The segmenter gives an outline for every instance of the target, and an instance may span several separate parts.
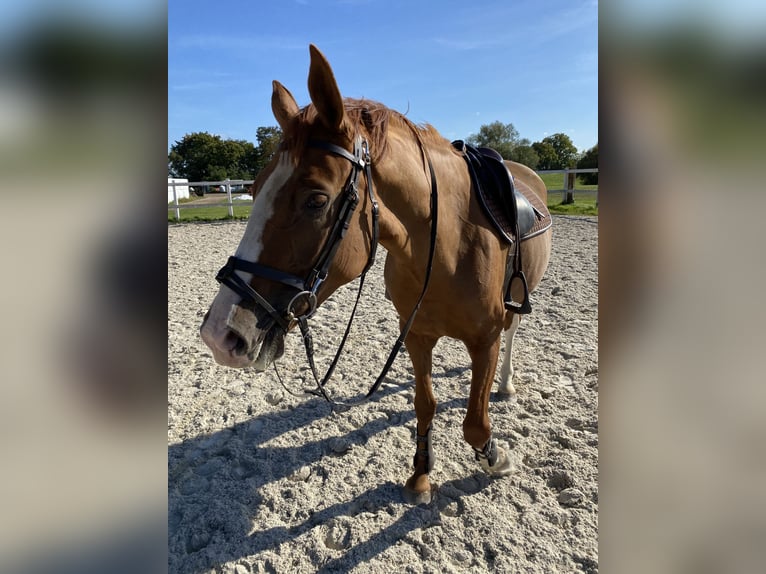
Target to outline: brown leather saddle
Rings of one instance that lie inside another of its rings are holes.
[[[462,152],[467,163],[471,177],[473,188],[480,205],[497,232],[507,243],[514,244],[516,237],[516,222],[522,242],[548,230],[551,224],[551,217],[546,205],[529,187],[519,181],[515,181],[499,153],[489,148],[476,148],[458,140],[451,143],[453,147]]]
[[[499,236],[511,246],[507,263],[504,290],[504,302],[506,307],[522,315],[530,312],[529,294],[526,279],[522,270],[520,243],[544,232],[551,226],[552,219],[545,203],[527,186],[520,181],[516,182],[499,153],[489,148],[475,148],[459,140],[452,142],[453,147],[462,152],[467,164],[476,197],[484,212]],[[522,282],[524,297],[521,302],[513,302],[511,295],[511,283],[517,279]]]

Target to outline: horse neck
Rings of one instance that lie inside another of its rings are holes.
[[[389,148],[376,167],[373,179],[381,206],[380,229],[380,242],[391,254],[409,257],[414,253],[427,249],[430,237],[431,203],[431,179],[420,141],[413,135],[409,137],[390,137]],[[452,153],[448,145],[423,144],[427,156],[433,162],[440,198],[462,194],[461,186],[469,189],[467,174],[461,158]],[[439,213],[440,222],[450,221],[450,211],[447,206],[456,202],[452,201],[442,201]],[[462,178],[463,173],[466,178],[465,183]]]

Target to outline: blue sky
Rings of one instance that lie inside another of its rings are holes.
[[[429,122],[447,139],[464,139],[492,121],[513,124],[522,136],[534,142],[559,131],[567,134],[582,152],[598,142],[598,68],[597,39],[598,9],[596,0],[427,0],[292,0],[272,1],[218,0],[169,0],[168,9],[168,147],[188,133],[202,130],[224,137],[254,141],[257,127],[276,125],[270,109],[271,81],[277,79],[290,89],[301,107],[310,102],[306,85],[309,60],[308,43],[315,43],[331,61],[342,95],[374,99],[406,114],[413,122]]]

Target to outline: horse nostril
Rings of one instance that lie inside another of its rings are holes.
[[[238,355],[244,355],[247,351],[247,343],[244,338],[234,331],[229,330],[224,341],[224,347],[233,354]]]

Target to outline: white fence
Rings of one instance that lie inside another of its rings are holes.
[[[555,174],[559,173],[564,174],[563,183],[564,187],[561,189],[548,189],[549,194],[552,192],[562,192],[562,202],[569,198],[569,202],[573,201],[575,193],[580,193],[595,194],[596,202],[598,206],[598,187],[594,190],[579,190],[575,188],[575,183],[577,175],[583,173],[598,173],[598,168],[584,168],[582,169],[573,169],[545,170],[537,171],[538,174]]]
[[[180,220],[180,210],[207,207],[228,207],[228,215],[233,218],[234,214],[233,208],[235,204],[232,199],[232,188],[245,188],[252,184],[255,180],[236,180],[189,182],[183,179],[168,178],[169,211],[174,211],[175,220]],[[560,173],[564,174],[562,189],[549,189],[548,192],[562,192],[562,201],[568,199],[573,200],[576,193],[595,194],[596,200],[598,206],[598,189],[592,190],[575,189],[575,182],[577,174],[586,173],[598,173],[598,168],[590,168],[588,169],[569,169],[536,171],[540,174],[553,174]],[[207,188],[212,187],[224,187],[227,201],[211,204],[188,204],[180,205],[179,201],[183,196],[181,190],[186,189],[186,197],[190,197],[188,189],[197,187]]]
[[[233,209],[232,192],[232,187],[241,187],[244,189],[255,181],[253,180],[232,180],[216,181],[188,182],[183,179],[184,184],[173,182],[168,178],[168,186],[173,189],[169,193],[169,205],[168,210],[174,210],[175,220],[180,220],[180,209],[196,208],[216,206],[228,206],[228,216],[233,217],[234,213]],[[180,194],[179,189],[187,185],[187,189],[197,187],[205,188],[214,187],[224,187],[227,199],[226,203],[205,204],[201,205],[187,204],[183,206],[179,205]]]
[[[189,188],[187,179],[179,178],[174,178],[168,177],[168,203],[173,202],[175,197],[177,204],[177,199],[189,198]]]

